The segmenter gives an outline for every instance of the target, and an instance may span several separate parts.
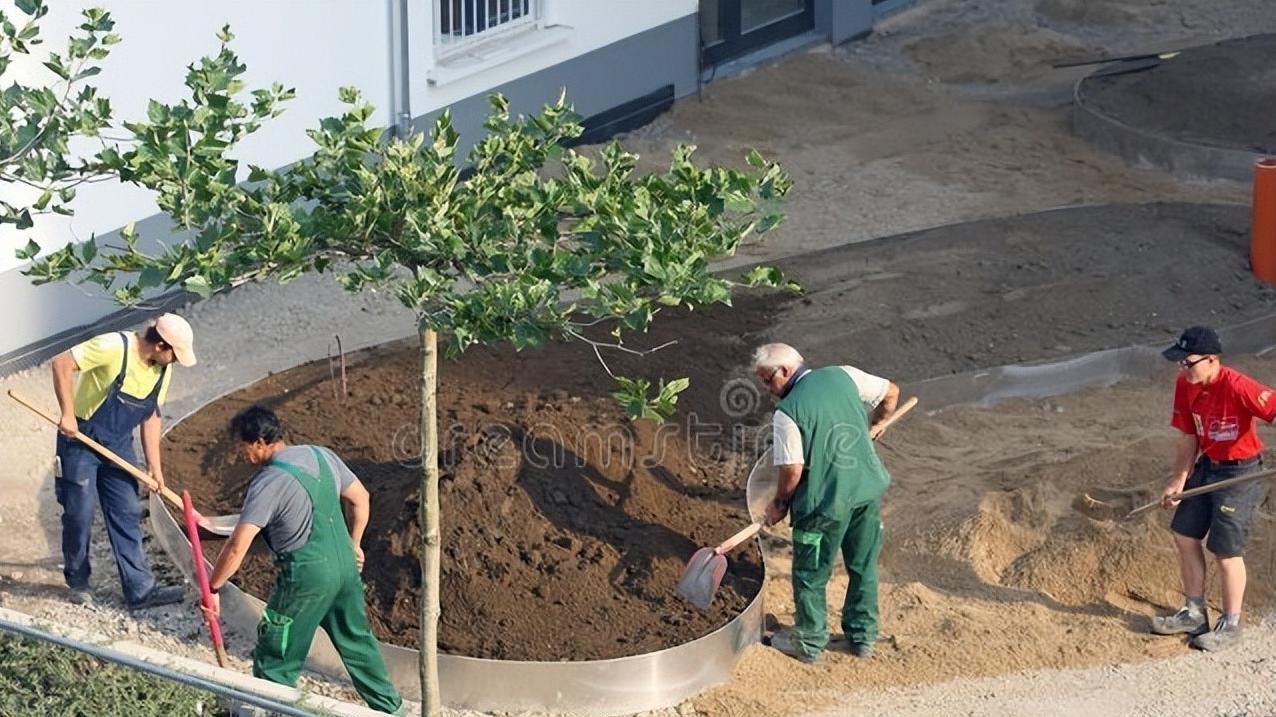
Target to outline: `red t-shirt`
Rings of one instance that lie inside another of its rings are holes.
[[[1255,428],[1255,417],[1270,423],[1276,416],[1276,391],[1239,372],[1224,365],[1214,381],[1208,384],[1192,384],[1187,381],[1186,374],[1181,372],[1176,383],[1171,424],[1184,433],[1196,435],[1200,451],[1214,461],[1245,459],[1256,457],[1263,447]]]

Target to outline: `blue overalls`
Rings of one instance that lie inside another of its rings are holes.
[[[154,587],[155,581],[143,548],[138,485],[136,480],[78,440],[58,434],[56,452],[61,462],[61,477],[55,479],[55,495],[62,508],[62,548],[66,583],[73,590],[88,590],[90,575],[89,549],[96,495],[101,506],[126,601],[131,604],[141,601]],[[133,430],[158,409],[158,396],[165,379],[167,366],[146,398],[129,397],[122,389],[130,354],[127,336],[120,332],[125,347],[121,370],[103,402],[90,417],[78,422],[79,432],[92,438],[127,461],[137,464],[133,444]]]

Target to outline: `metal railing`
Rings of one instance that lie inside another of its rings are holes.
[[[436,59],[442,60],[471,52],[476,48],[495,40],[537,27],[541,17],[541,0],[433,0],[435,7],[434,51]]]

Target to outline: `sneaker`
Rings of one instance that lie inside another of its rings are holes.
[[[1195,612],[1185,606],[1171,616],[1154,616],[1151,623],[1151,632],[1160,635],[1171,635],[1187,633],[1192,636],[1201,635],[1209,631],[1208,615],[1206,611]]]
[[[773,635],[770,642],[770,646],[775,649],[806,664],[814,664],[820,661],[821,654],[808,655],[801,650],[792,635],[791,631],[782,631]]]
[[[1213,630],[1192,638],[1188,644],[1195,648],[1212,652],[1224,650],[1234,646],[1240,642],[1242,637],[1242,628],[1240,624],[1228,624],[1221,617]]]
[[[184,597],[184,587],[180,585],[168,586],[161,586],[157,585],[139,601],[129,604],[128,609],[132,611],[147,609],[181,602]]]
[[[873,656],[875,648],[873,643],[850,642],[849,647],[850,653],[856,657],[867,659]]]
[[[73,589],[69,591],[69,599],[71,603],[84,606],[93,607],[94,601],[91,591],[87,588]]]

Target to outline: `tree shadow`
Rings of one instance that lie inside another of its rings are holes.
[[[620,481],[607,478],[594,465],[559,443],[530,435],[519,426],[507,426],[511,437],[523,448],[516,483],[551,524],[564,531],[589,536],[613,547],[621,559],[609,574],[609,582],[618,589],[653,600],[664,600],[672,586],[653,581],[655,562],[664,559],[686,561],[700,546],[693,539],[659,522],[636,517],[624,509],[642,466],[631,467]],[[743,595],[750,595],[761,586],[761,566],[746,560],[734,561],[723,582]],[[600,488],[620,496],[614,505],[602,500],[597,493]]]

